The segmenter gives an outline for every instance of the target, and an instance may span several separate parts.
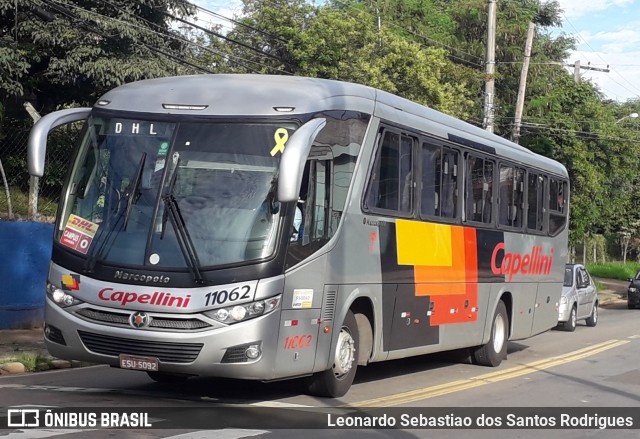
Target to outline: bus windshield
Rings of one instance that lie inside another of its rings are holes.
[[[294,123],[257,123],[237,122],[178,123],[92,116],[89,120],[76,162],[66,191],[67,195],[57,231],[57,242],[86,255],[91,264],[99,262],[190,269],[239,263],[266,258],[274,252],[278,220],[275,184],[280,154],[272,154],[276,141],[291,134],[297,128]]]

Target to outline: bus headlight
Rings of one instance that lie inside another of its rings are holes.
[[[274,310],[280,305],[281,295],[279,295],[268,299],[242,304],[235,305],[204,312],[204,315],[221,323],[230,324],[248,320],[259,316],[268,314]]]
[[[77,305],[84,302],[79,300],[70,294],[64,291],[60,288],[54,285],[47,281],[46,291],[51,300],[59,306],[65,308],[70,306]]]

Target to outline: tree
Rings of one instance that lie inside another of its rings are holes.
[[[47,112],[64,103],[92,104],[96,98],[110,88],[134,80],[175,74],[188,71],[190,67],[183,62],[185,47],[171,27],[172,14],[186,14],[193,12],[190,4],[183,0],[0,0],[0,93],[0,101],[6,111],[18,111],[21,96],[35,102],[39,110]],[[14,108],[6,108],[9,103]]]

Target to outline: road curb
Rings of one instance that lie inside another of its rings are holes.
[[[32,373],[49,370],[70,368],[75,367],[81,367],[87,364],[75,361],[62,360],[51,357],[37,357],[34,353],[33,357],[35,362],[35,366],[30,366],[24,363],[26,361],[20,361],[20,358],[12,357],[0,358],[0,375],[12,375],[17,374]]]

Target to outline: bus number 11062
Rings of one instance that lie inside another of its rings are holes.
[[[236,287],[229,291],[225,290],[221,290],[208,293],[205,296],[205,306],[223,305],[228,303],[232,303],[240,301],[246,301],[251,299],[251,287],[248,285],[244,285],[239,287]]]

